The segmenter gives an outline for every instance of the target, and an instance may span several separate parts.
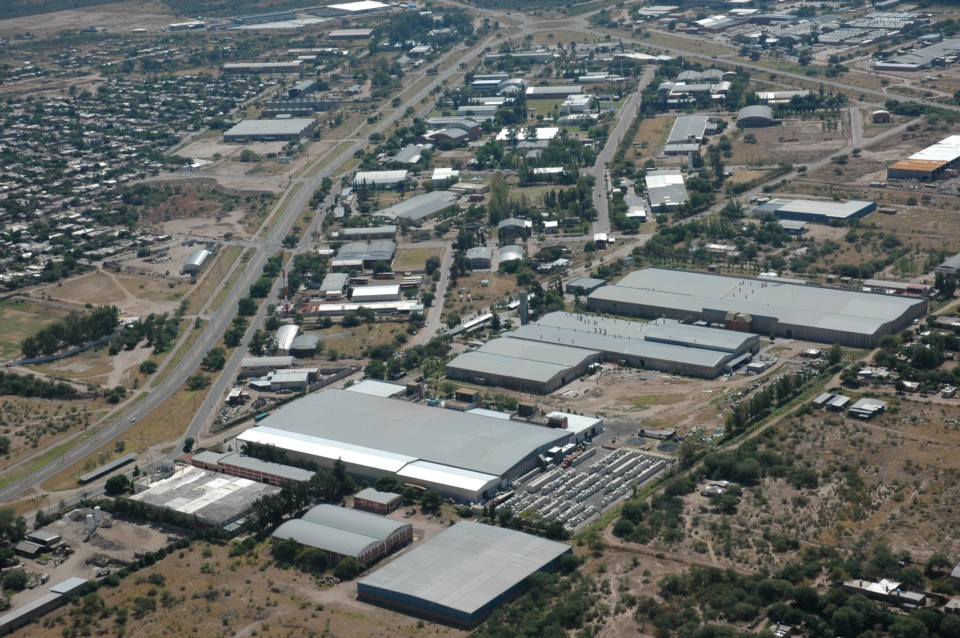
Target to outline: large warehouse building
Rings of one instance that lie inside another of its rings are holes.
[[[570,546],[517,531],[466,521],[461,521],[380,569],[357,582],[358,599],[427,618],[436,621],[468,628],[477,625],[496,608],[522,592],[530,575],[538,571],[551,571],[555,569],[561,556],[572,551]]]
[[[811,222],[828,223],[832,221],[850,221],[863,218],[877,209],[876,202],[852,200],[841,202],[829,200],[803,200],[795,199],[775,198],[756,207],[752,212],[756,216],[765,213],[772,213],[779,219]]]
[[[960,135],[952,135],[912,155],[908,159],[899,161],[889,166],[887,170],[888,179],[929,181],[937,178],[949,169],[957,166],[960,161]]]
[[[446,365],[446,376],[450,379],[483,385],[497,386],[530,393],[549,394],[585,374],[591,365],[600,361],[601,352],[552,343],[537,343],[507,337],[489,341],[475,351],[463,353]]]
[[[340,458],[349,473],[363,479],[376,479],[394,474],[401,481],[423,486],[462,502],[479,502],[491,497],[502,487],[540,464],[539,456],[555,446],[565,444],[571,437],[571,432],[437,408],[344,390],[328,390],[309,395],[285,405],[257,426],[239,435],[236,441],[242,446],[250,443],[277,446],[294,463],[315,463],[322,467],[330,467]]]
[[[489,341],[475,351],[462,354],[446,365],[448,378],[486,385],[492,385],[531,393],[548,394],[586,373],[592,365],[602,360],[643,368],[707,378],[715,378],[750,360],[759,350],[759,336],[752,333],[681,324],[670,319],[647,323],[555,311],[533,323],[519,327],[510,336]]]
[[[601,288],[588,296],[588,308],[595,311],[650,318],[666,317],[681,321],[702,320],[760,334],[860,347],[874,347],[881,336],[902,330],[927,311],[927,300],[826,288],[793,283],[673,270],[651,268],[630,273],[617,284]]]
[[[258,120],[244,120],[239,123],[224,133],[224,142],[279,141],[286,141],[298,139],[315,128],[319,122],[313,118],[279,118],[281,119]]]

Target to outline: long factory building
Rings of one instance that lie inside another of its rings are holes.
[[[938,178],[948,170],[960,164],[960,135],[952,135],[912,155],[907,159],[896,162],[887,168],[887,179],[930,181]]]
[[[659,320],[649,323],[574,313],[557,312],[546,315],[534,323],[522,326],[506,337],[489,341],[476,351],[464,353],[446,365],[447,378],[485,385],[493,385],[532,393],[549,394],[586,373],[593,364],[604,361],[626,364],[635,367],[707,378],[715,378],[750,360],[759,350],[759,335],[685,324],[670,320]]]
[[[682,322],[703,321],[753,333],[857,347],[874,347],[881,336],[901,331],[926,313],[927,300],[844,290],[766,279],[760,279],[654,268],[631,272],[616,285],[602,287],[588,297],[588,309],[619,315],[652,318],[671,318]]]
[[[436,490],[444,496],[466,503],[481,502],[491,497],[511,482],[543,463],[542,455],[559,446],[563,446],[576,435],[573,429],[556,429],[433,407],[345,390],[325,390],[288,403],[256,426],[239,435],[237,441],[241,447],[249,443],[274,446],[285,452],[292,463],[314,463],[322,467],[331,467],[339,459],[345,463],[347,472],[361,479],[376,480],[385,476],[396,476],[399,480]]]

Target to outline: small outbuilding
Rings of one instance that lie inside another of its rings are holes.
[[[892,118],[891,113],[885,110],[877,110],[872,112],[872,123],[877,124],[887,124],[891,122]]]
[[[201,249],[194,252],[184,263],[181,270],[182,274],[195,276],[198,275],[209,261],[212,254],[211,252],[205,249]]]

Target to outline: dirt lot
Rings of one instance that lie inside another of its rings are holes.
[[[169,6],[158,0],[135,0],[127,2],[119,2],[73,10],[55,12],[0,21],[0,35],[5,36],[27,32],[42,35],[53,34],[66,29],[82,29],[94,27],[100,30],[123,33],[128,33],[137,28],[146,28],[152,31],[159,31],[175,20],[176,16]]]
[[[462,277],[458,279],[456,287],[448,287],[448,297],[444,302],[444,320],[451,311],[457,311],[464,321],[497,301],[505,301],[509,297],[515,296],[519,289],[516,283],[516,276],[487,271],[474,271],[467,277]],[[488,287],[481,287],[480,280],[488,280]]]
[[[62,309],[55,309],[37,304],[22,298],[16,298],[0,302],[0,356],[4,359],[11,359],[20,355],[20,344],[24,338],[33,334],[41,327],[54,321],[61,316],[65,315],[67,311]]]
[[[131,637],[167,635],[288,637],[293,636],[436,636],[441,638],[464,636],[465,632],[430,623],[356,601],[356,583],[346,582],[333,586],[319,586],[313,578],[295,570],[282,570],[274,567],[269,555],[269,543],[262,543],[252,554],[230,557],[230,547],[196,543],[129,577],[117,588],[103,587],[99,591],[108,608],[117,605],[128,609],[137,597],[153,597],[158,604],[141,618],[127,623],[123,634]],[[53,622],[29,626],[11,635],[20,637],[41,638],[60,636],[69,607],[48,615]],[[418,516],[408,520],[413,523],[415,539],[411,549],[441,530],[438,520]],[[100,629],[110,632],[119,627],[113,615],[98,620]],[[135,537],[127,547],[140,547]],[[399,512],[390,516],[404,520]]]
[[[62,301],[79,306],[88,303],[95,305],[110,304],[117,306],[125,316],[144,316],[154,313],[170,312],[176,310],[180,300],[189,290],[189,284],[169,278],[119,274],[108,271],[98,270],[66,281],[35,289],[30,293],[34,296],[54,301]]]
[[[838,120],[837,130],[828,130],[820,120],[806,120],[794,119],[785,121],[781,126],[743,130],[727,131],[733,143],[733,157],[724,159],[728,165],[765,165],[776,164],[784,161],[799,164],[815,161],[845,146],[847,122]],[[756,139],[756,144],[748,144],[743,141],[751,133]]]

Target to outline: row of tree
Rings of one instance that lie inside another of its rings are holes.
[[[26,358],[52,355],[69,348],[76,347],[109,335],[116,331],[119,321],[119,310],[112,306],[100,306],[87,313],[70,312],[67,316],[40,329],[36,334],[26,337],[21,343],[21,351]]]

